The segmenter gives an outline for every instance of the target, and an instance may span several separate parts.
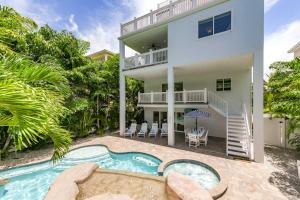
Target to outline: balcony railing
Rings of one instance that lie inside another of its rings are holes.
[[[174,97],[175,103],[181,104],[192,103],[207,103],[207,89],[203,89],[205,90],[196,90],[186,91],[186,90],[178,92],[174,92]],[[139,105],[140,104],[167,104],[168,102],[168,97],[167,92],[152,92],[150,93],[139,93],[138,98]]]
[[[122,36],[127,34],[144,28],[148,26],[162,22],[172,18],[173,17],[180,15],[191,10],[209,5],[210,3],[217,2],[217,0],[178,0],[174,1],[167,1],[160,4],[158,9],[138,18],[133,18],[135,19],[127,23],[121,25],[121,34]]]
[[[169,62],[168,61],[168,49],[166,48],[164,49],[163,49],[152,51],[142,54],[138,54],[132,57],[126,58],[125,59],[125,69],[129,69],[136,68],[144,66],[155,65],[165,63]]]

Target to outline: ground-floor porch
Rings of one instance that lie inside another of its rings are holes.
[[[226,140],[225,138],[221,138],[209,136],[207,146],[201,146],[197,148],[189,147],[188,143],[185,142],[185,136],[183,132],[176,132],[175,135],[175,143],[174,148],[203,154],[216,156],[218,157],[227,158],[231,159],[232,157],[226,155]],[[168,138],[164,137],[159,137],[159,136],[155,138],[153,137],[144,137],[146,138],[134,136],[135,137],[131,138],[132,140],[149,144],[152,144],[162,146],[169,146],[168,143]],[[112,136],[123,138],[123,136],[121,136],[117,133],[116,133]]]

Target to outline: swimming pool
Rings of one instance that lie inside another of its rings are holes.
[[[115,153],[110,151],[104,146],[90,146],[71,151],[61,160],[54,165],[53,162],[49,161],[27,166],[13,168],[6,170],[0,171],[0,179],[9,179],[9,182],[4,186],[0,186],[0,199],[3,200],[42,200],[46,194],[50,186],[54,181],[56,177],[66,169],[79,164],[87,162],[93,162],[98,164],[101,168],[143,173],[146,174],[157,175],[157,169],[161,162],[160,160],[150,155],[138,152],[126,153]]]
[[[176,172],[189,177],[191,178],[198,183],[203,187],[208,190],[209,190],[217,186],[220,182],[220,178],[216,171],[207,165],[199,162],[187,161],[189,160],[185,161],[178,161],[174,163],[169,165],[164,171],[164,176],[166,176],[171,172]]]

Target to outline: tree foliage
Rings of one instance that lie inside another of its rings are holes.
[[[119,116],[119,56],[115,55],[107,61],[102,63],[94,61],[85,56],[89,48],[89,43],[76,38],[72,33],[65,31],[57,32],[47,25],[39,28],[34,21],[17,13],[14,9],[0,6],[0,146],[2,153],[12,147],[12,142],[17,144],[16,148],[19,150],[40,144],[51,142],[54,146],[53,159],[58,159],[66,153],[71,143],[71,138],[84,137],[92,133],[102,133],[108,129],[113,130],[118,128]],[[138,92],[142,87],[142,82],[127,78],[127,101],[128,119],[142,119],[142,110],[136,107]]]
[[[270,76],[269,80],[265,87],[265,106],[269,112],[280,117],[289,118],[289,125],[288,134],[290,141],[290,143],[297,147],[300,151],[300,144],[299,135],[295,134],[295,132],[300,126],[300,59],[298,58],[294,60],[289,62],[278,62],[271,65],[272,72]]]

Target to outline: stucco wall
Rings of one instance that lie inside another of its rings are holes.
[[[209,136],[219,137],[222,138],[226,138],[226,119],[218,113],[213,110],[214,109],[206,108],[201,108],[198,110],[209,112],[210,114],[210,118],[208,118],[198,119],[198,126],[205,127],[203,128],[209,129]],[[151,125],[153,122],[153,112],[156,111],[163,112],[167,112],[167,108],[145,108],[144,116],[146,121]],[[195,128],[195,119],[193,119],[185,118],[184,122],[185,128]],[[175,108],[175,112],[184,112],[184,108]]]
[[[244,102],[247,106],[250,111],[250,98],[251,76],[251,70],[243,70],[245,71],[229,72],[222,71],[220,72],[214,72],[202,74],[195,74],[188,76],[183,76],[175,77],[175,82],[183,82],[183,88],[186,90],[200,90],[206,88],[226,100],[229,104],[229,114],[242,114],[242,103]],[[144,84],[145,88],[145,92],[161,92],[162,88],[162,84],[168,81],[165,79],[147,79]],[[232,84],[232,91],[226,91],[216,92],[216,80],[222,78],[231,78]]]
[[[252,54],[261,48],[263,40],[263,16],[263,5],[262,0],[253,0],[249,1],[245,0],[232,0],[180,19],[173,21],[168,24],[168,36],[169,58],[169,64],[172,66],[184,65],[196,63],[209,60],[219,59],[223,57],[229,57],[239,55]],[[232,11],[232,27],[231,31],[226,32],[198,39],[198,22],[214,16],[222,14],[229,11]]]

